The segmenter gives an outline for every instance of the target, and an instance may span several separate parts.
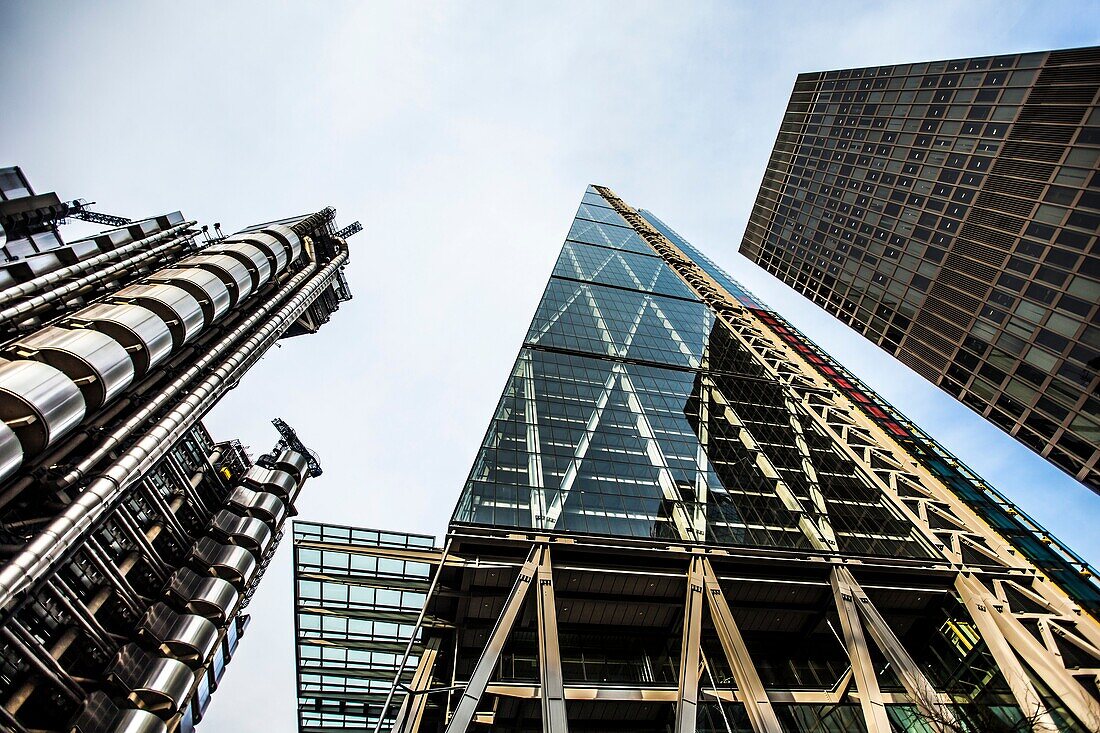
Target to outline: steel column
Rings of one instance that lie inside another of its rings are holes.
[[[531,550],[527,559],[522,567],[484,649],[455,708],[454,714],[446,729],[446,733],[465,733],[472,721],[477,708],[503,647],[518,616],[525,598],[538,569],[544,549],[542,545],[536,545]]]
[[[538,585],[536,592],[538,625],[539,659],[542,711],[542,733],[568,733],[563,677],[559,646],[555,599],[550,552],[547,546],[542,551],[537,573]]]
[[[940,702],[938,693],[909,654],[847,568],[834,565],[831,576],[841,589],[853,597],[852,605],[856,608],[871,637],[890,663],[913,701],[927,716],[932,727],[946,733],[958,725],[951,710]]]
[[[990,616],[1009,645],[1035,672],[1074,716],[1078,718],[1088,730],[1100,730],[1100,705],[1065,668],[1023,625],[1000,600],[996,599],[983,588],[979,599],[986,608]],[[1026,716],[1032,711],[1024,710]]]
[[[1055,733],[1058,729],[1047,707],[1030,680],[1020,661],[994,619],[989,608],[989,595],[978,580],[961,574],[956,577],[955,587],[980,633],[983,640],[995,660],[1024,716],[1028,717],[1035,716],[1034,728],[1037,733]]]
[[[419,729],[427,699],[426,691],[429,689],[440,644],[440,637],[432,637],[425,645],[404,699],[391,730],[395,733],[416,733]]]
[[[737,687],[741,694],[751,724],[755,733],[784,733],[731,611],[709,559],[704,557],[702,561],[703,579],[712,620],[729,664]],[[887,727],[883,733],[890,733]]]
[[[687,577],[677,699],[675,733],[696,733],[699,683],[701,630],[704,588],[703,563],[704,559],[700,556],[692,556]]]
[[[830,575],[830,582],[842,629],[845,644],[849,657],[863,715],[869,733],[890,733],[891,727],[886,712],[884,701],[870,655],[868,645],[851,588],[833,571]]]

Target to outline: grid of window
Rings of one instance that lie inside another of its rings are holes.
[[[740,251],[1093,488],[1100,488],[1100,403],[1097,399],[1100,335],[1096,305],[1100,300],[1100,253],[1096,253],[1096,234],[1100,226],[1100,107],[1100,48],[806,74],[798,79]]]
[[[909,526],[854,465],[788,403],[784,392],[662,259],[613,248],[608,237],[601,246],[567,241],[543,296],[455,513],[454,521],[633,537],[681,539],[711,543],[812,550],[805,526],[830,526],[841,551],[880,556],[924,557],[928,554]],[[588,225],[617,229],[588,193],[570,237]],[[742,298],[758,302],[707,259],[706,263]],[[668,296],[673,281],[691,298]],[[760,468],[765,462],[779,479]]]
[[[434,547],[434,537],[303,522],[294,522],[295,595],[298,666],[298,702],[301,731],[329,729],[372,730],[425,601],[431,564],[393,558],[372,549],[428,549]],[[416,645],[407,667],[407,683],[417,662],[419,649]],[[390,713],[391,718],[400,704],[400,697]]]

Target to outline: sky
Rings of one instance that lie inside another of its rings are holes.
[[[739,255],[737,249],[796,75],[800,72],[1092,45],[1100,43],[1100,2],[861,2],[313,3],[22,3],[0,0],[0,84],[5,100],[0,118],[0,165],[20,164],[37,190],[97,201],[97,210],[135,218],[176,210],[226,231],[334,205],[341,225],[359,219],[365,230],[350,240],[349,282],[354,296],[317,335],[281,341],[207,418],[216,440],[238,437],[258,456],[278,438],[268,420],[281,416],[320,454],[325,475],[308,483],[297,505],[302,519],[428,533],[441,537],[586,184],[608,185],[628,203],[653,211],[1087,559],[1100,562],[1100,499]],[[248,609],[253,620],[201,726],[206,732],[287,733],[296,729],[289,538],[282,546]]]

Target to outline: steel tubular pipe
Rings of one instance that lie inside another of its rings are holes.
[[[253,314],[235,328],[208,351],[194,364],[153,398],[145,402],[143,407],[121,426],[115,430],[93,451],[58,481],[59,489],[71,486],[79,480],[100,461],[114,450],[139,427],[167,405],[186,385],[204,372],[220,357],[259,322],[270,314],[274,308],[299,287],[315,270],[315,265],[295,275],[284,286]]]
[[[167,454],[175,443],[175,437],[191,427],[227,389],[235,384],[235,377],[263,353],[263,346],[273,343],[336,277],[347,258],[347,249],[341,244],[341,252],[318,272],[315,264],[299,276],[310,278],[286,305],[210,374],[209,366],[246,331],[262,319],[301,282],[297,276],[263,307],[156,398],[156,407],[144,410],[127,424],[129,431],[118,431],[106,441],[108,452],[153,414],[163,408],[177,392],[201,372],[209,375],[189,391],[186,397],[108,467],[57,517],[0,570],[0,608],[6,609],[18,595],[49,573],[55,562],[80,541],[116,503],[130,483],[139,478],[144,470]]]
[[[16,318],[29,315],[54,302],[70,295],[92,284],[102,281],[139,263],[173,249],[189,237],[185,235],[171,240],[140,255],[104,268],[96,272],[34,297],[0,312],[0,324],[6,323]]]
[[[188,221],[158,233],[102,254],[97,255],[69,266],[52,271],[22,283],[0,291],[0,305],[15,300],[30,296],[47,287],[61,282],[67,278],[93,270],[104,264],[126,257],[132,253],[139,252],[151,245],[169,238],[196,224],[196,221]],[[143,253],[133,257],[128,257],[122,264],[135,264],[147,258],[148,253]]]
[[[8,627],[0,628],[0,634],[33,666],[50,682],[68,697],[79,704],[83,701],[85,691],[70,678],[64,679],[62,675],[68,676],[54,659],[44,652],[40,655],[33,650]],[[44,659],[49,659],[50,663],[45,662]]]

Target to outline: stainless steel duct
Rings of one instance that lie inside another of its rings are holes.
[[[286,515],[286,506],[278,497],[267,492],[257,491],[241,486],[232,489],[227,500],[227,505],[251,517],[258,518],[274,530],[281,525]]]
[[[145,307],[133,304],[99,303],[80,310],[60,323],[65,326],[90,328],[105,333],[123,345],[132,360],[136,377],[141,377],[170,355],[173,347],[171,331],[160,317]]]
[[[0,570],[0,608],[7,608],[18,595],[48,573],[55,562],[80,541],[115,504],[128,486],[171,449],[177,436],[194,424],[255,360],[276,340],[335,279],[347,259],[346,244],[339,242],[340,252],[315,275],[316,264],[301,274],[309,278],[288,302],[201,382],[190,389],[185,399],[144,433],[143,437],[114,461],[62,512]],[[198,374],[206,373],[212,363],[240,337],[240,333],[227,343],[223,341],[161,394],[137,422],[129,421],[126,432],[113,434],[104,444],[108,452],[162,407]],[[297,276],[242,326],[254,327],[298,284]],[[100,448],[94,461],[77,472],[77,478],[107,454]]]
[[[222,509],[217,512],[211,521],[209,534],[222,542],[240,546],[254,554],[257,558],[261,558],[273,541],[272,529],[261,519],[252,517],[238,515],[226,509]]]
[[[157,602],[148,608],[138,624],[138,637],[152,643],[161,654],[177,659],[194,668],[201,666],[213,652],[218,640],[218,629],[211,621],[202,616],[188,613],[177,613],[162,602]]]
[[[306,456],[291,449],[286,448],[277,455],[274,462],[277,469],[290,473],[296,477],[299,482],[303,482],[307,476],[309,468],[309,463]]]
[[[171,239],[164,244],[144,252],[142,254],[108,266],[90,274],[40,294],[31,297],[15,305],[0,311],[0,324],[4,324],[14,319],[27,316],[57,301],[64,299],[88,286],[108,279],[115,275],[128,269],[139,263],[169,251],[189,239],[189,234]]]
[[[111,296],[111,301],[133,303],[147,308],[157,314],[168,326],[173,338],[174,349],[177,350],[200,333],[204,324],[203,312],[199,302],[186,290],[175,285],[136,283],[118,291]]]
[[[277,305],[292,293],[314,272],[310,267],[297,274],[282,288],[254,313],[214,345],[194,364],[158,394],[145,402],[143,407],[122,425],[113,431],[100,445],[64,476],[59,479],[59,486],[63,488],[76,483],[96,464],[121,445],[124,440],[155,414],[169,404],[172,399],[192,381],[209,369],[213,363],[265,318],[269,316]]]
[[[192,548],[190,555],[192,567],[201,573],[224,579],[234,585],[242,593],[258,568],[258,558],[241,546],[223,544],[209,537],[201,537]]]
[[[282,240],[270,233],[264,232],[253,232],[246,234],[234,235],[226,240],[225,245],[240,242],[246,242],[257,246],[267,254],[272,271],[276,273],[281,272],[290,260],[291,248]]]
[[[49,326],[6,347],[3,353],[14,358],[30,359],[48,364],[63,372],[81,389],[88,410],[97,409],[126,388],[134,379],[134,366],[129,354],[119,342],[104,333],[88,329],[70,329],[54,326]]]
[[[230,310],[231,301],[228,289],[219,277],[210,271],[197,268],[165,268],[158,271],[145,280],[150,283],[163,283],[177,286],[189,292],[198,301],[203,313],[205,328],[218,320]]]
[[[91,306],[66,319],[64,325],[88,325],[119,342],[131,358],[133,372],[128,380],[116,379],[112,383],[96,365],[71,348],[47,350],[42,358],[31,347],[43,341],[59,341],[64,328],[48,327],[22,340],[23,353],[15,349],[14,355],[34,358],[48,363],[63,362],[71,368],[56,364],[79,384],[86,398],[87,411],[103,406],[138,376],[143,375],[169,352],[152,343],[159,340],[153,333],[167,327],[174,349],[179,349],[228,308],[233,307],[268,282],[272,276],[268,255],[259,244],[240,242],[220,247],[225,252],[191,257],[175,264],[195,267],[167,267],[153,274],[148,281],[133,284],[111,295],[108,302]],[[23,459],[29,459],[49,443],[33,440],[22,444]],[[90,332],[75,332],[69,339],[71,344],[88,346],[98,341]],[[18,469],[18,464],[10,461],[0,466],[9,472],[0,474],[0,481]],[[51,430],[52,440],[76,426],[67,422],[63,431]],[[288,249],[300,241],[292,231],[292,240],[281,234]],[[125,367],[115,352],[113,360],[116,373]],[[24,432],[33,438],[40,429],[14,430],[20,437]],[[281,246],[282,239],[262,231],[263,236]],[[0,406],[0,417],[9,412],[27,412]],[[0,402],[9,401],[1,391]],[[130,311],[118,310],[129,305]],[[146,311],[157,316],[153,320]],[[19,400],[19,395],[7,395]]]
[[[127,699],[138,708],[152,712],[166,718],[178,711],[185,703],[195,679],[194,675],[186,665],[176,660],[150,656],[133,643],[129,643],[122,648],[107,671],[107,678],[130,691]]]
[[[240,598],[240,594],[229,582],[219,578],[200,575],[190,568],[182,567],[169,580],[164,591],[164,596],[174,603],[177,609],[202,616],[219,626],[229,620],[231,611],[235,608]]]
[[[0,479],[15,472],[22,463],[23,457],[23,451],[21,443],[13,430],[5,423],[0,420]]]
[[[255,244],[243,242],[221,244],[208,248],[205,252],[228,255],[240,261],[247,269],[252,279],[252,290],[256,291],[268,282],[272,275],[272,269],[267,253]]]
[[[78,386],[61,371],[47,364],[28,360],[19,360],[0,363],[0,420],[7,424],[18,436],[25,456],[34,455],[42,451],[60,436],[79,424],[85,413],[85,402]]]
[[[180,267],[195,267],[208,270],[222,279],[230,293],[231,307],[235,306],[250,295],[253,289],[252,278],[246,266],[238,259],[232,256],[223,254],[198,254],[179,261],[176,265]]]
[[[67,279],[96,269],[101,265],[124,258],[123,265],[135,265],[147,259],[151,253],[141,251],[153,244],[168,239],[194,225],[196,221],[187,221],[182,224],[163,231],[155,235],[132,243],[45,274],[15,286],[0,291],[0,304],[27,297]],[[135,257],[126,258],[132,253],[139,253]]]
[[[252,466],[244,475],[243,482],[256,490],[269,492],[274,494],[287,504],[292,504],[297,494],[300,482],[292,475],[286,471],[269,469],[259,466]]]

